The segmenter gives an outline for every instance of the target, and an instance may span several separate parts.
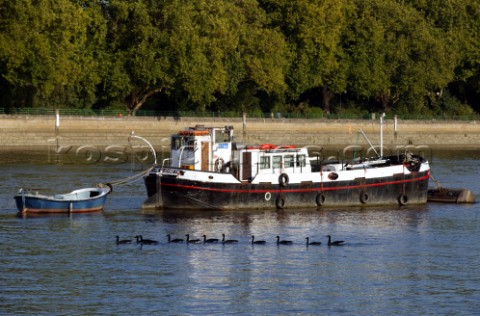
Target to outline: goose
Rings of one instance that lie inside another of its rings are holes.
[[[132,241],[129,239],[120,240],[119,236],[116,236],[116,242],[117,246],[119,244],[131,244]]]
[[[267,242],[263,240],[256,240],[255,242],[255,237],[253,234],[251,237],[251,243],[254,244],[264,244]]]
[[[281,244],[284,245],[289,245],[293,243],[292,241],[286,240],[280,240],[280,236],[276,236],[277,241],[277,245]]]
[[[187,243],[199,243],[201,242],[200,239],[190,239],[190,235],[188,234],[184,235],[187,237],[186,240]]]
[[[184,239],[177,238],[173,239],[171,239],[171,235],[169,234],[167,234],[168,242],[171,243],[179,243],[184,242]]]
[[[345,241],[333,241],[332,243],[331,239],[331,236],[329,235],[325,236],[328,237],[328,246],[343,246],[344,242]]]
[[[222,234],[222,243],[227,244],[239,243],[238,242],[238,240],[225,240],[225,234]]]
[[[203,243],[215,243],[219,241],[219,240],[215,238],[207,239],[207,236],[205,235],[201,236],[203,237]]]
[[[322,244],[321,242],[311,241],[313,242],[308,241],[310,240],[309,237],[304,238],[306,239],[306,244],[307,246],[312,245],[317,245],[317,246]]]
[[[144,244],[158,244],[158,242],[154,240],[148,239],[143,239],[143,236],[142,235],[139,235],[135,236],[135,237],[137,241],[137,243],[139,243],[143,245]]]

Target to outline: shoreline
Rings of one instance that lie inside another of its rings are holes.
[[[0,115],[0,153],[65,151],[67,147],[71,150],[79,147],[106,148],[128,146],[128,137],[132,131],[151,142],[156,150],[165,150],[170,144],[169,136],[184,128],[197,125],[214,126],[230,125],[234,127],[237,143],[254,145],[263,143],[286,144],[301,146],[314,145],[331,150],[340,150],[350,146],[369,148],[368,143],[358,131],[362,130],[374,146],[378,148],[380,141],[380,120],[367,120],[289,119],[256,119],[247,118],[245,122],[240,118],[203,118],[115,117],[91,117],[61,116],[57,127],[55,116],[20,116]],[[396,126],[392,120],[385,120],[383,127],[383,147],[392,150],[403,148],[426,148],[445,151],[466,150],[479,150],[480,138],[480,125],[475,121],[398,121]]]

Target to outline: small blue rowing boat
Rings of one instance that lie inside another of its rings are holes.
[[[20,189],[17,195],[14,196],[18,210],[23,213],[82,213],[99,211],[103,210],[107,195],[111,192],[111,186],[106,187],[96,188],[85,188],[77,190],[64,194],[57,194],[48,196],[40,194],[36,191],[30,190]]]

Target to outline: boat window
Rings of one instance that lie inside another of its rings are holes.
[[[282,156],[273,156],[273,166],[274,170],[276,168],[281,168],[282,158]]]
[[[284,165],[286,168],[290,168],[294,167],[294,156],[292,155],[285,155],[284,158]]]
[[[182,145],[182,137],[172,137],[171,144],[171,149],[174,150],[178,150]]]
[[[215,133],[215,142],[218,143],[222,143],[229,142],[231,141],[230,134],[228,131],[216,130]]]
[[[299,167],[305,167],[306,165],[306,156],[304,155],[298,155],[297,158],[297,162],[296,166]]]
[[[270,169],[270,157],[268,156],[264,156],[260,157],[260,169]]]
[[[192,138],[184,138],[183,142],[184,150],[187,151],[195,151],[195,148],[198,148],[198,144],[197,140],[196,140]]]
[[[178,150],[183,146],[185,146],[184,150],[194,150],[195,146],[195,141],[193,138],[187,137],[177,136],[173,136],[171,142],[171,150]]]

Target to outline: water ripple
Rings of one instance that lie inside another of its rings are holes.
[[[121,315],[144,314],[189,315],[251,315],[256,314],[311,315],[327,314],[362,315],[390,314],[401,315],[437,315],[442,314],[469,315],[478,313],[480,297],[480,245],[480,216],[475,205],[430,204],[422,207],[390,208],[358,208],[327,210],[243,211],[239,212],[143,211],[138,208],[146,195],[142,183],[120,188],[110,195],[105,211],[97,214],[65,216],[16,217],[13,195],[20,186],[31,185],[52,190],[67,189],[130,175],[129,166],[64,166],[14,162],[0,164],[0,251],[0,313],[20,315]],[[188,233],[197,239],[204,235],[220,239],[223,232],[230,238],[239,240],[238,244],[168,244],[166,234],[182,238]],[[468,183],[474,192],[480,192],[476,175],[479,168],[476,160],[466,158],[455,171],[460,183]],[[131,239],[138,234],[160,241],[158,245],[115,245],[115,235]],[[451,179],[451,159],[442,159],[436,165],[436,178]],[[347,241],[344,247],[326,247],[326,234]],[[276,235],[293,241],[293,245],[275,245]],[[324,244],[317,247],[304,245],[307,236]],[[250,235],[268,242],[264,245],[251,245]]]

